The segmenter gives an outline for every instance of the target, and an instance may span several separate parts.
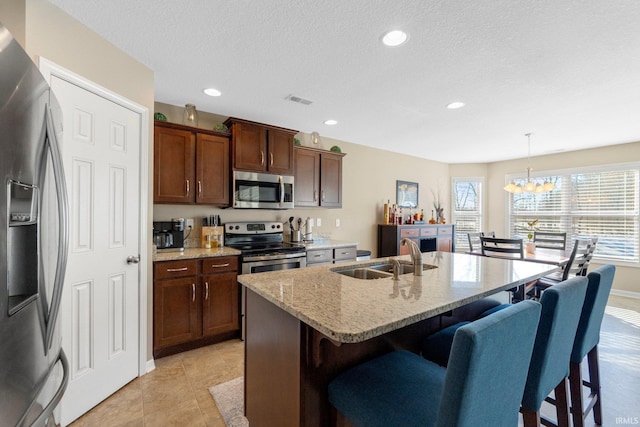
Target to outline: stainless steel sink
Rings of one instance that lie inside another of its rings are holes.
[[[383,262],[378,264],[366,265],[333,267],[330,271],[340,274],[359,279],[368,280],[393,277],[393,264],[390,262]],[[411,262],[401,261],[399,274],[404,274],[413,273],[413,265]],[[438,268],[433,265],[423,264],[423,270]]]

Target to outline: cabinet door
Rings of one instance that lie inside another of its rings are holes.
[[[225,332],[233,331],[239,329],[239,317],[238,294],[237,275],[235,272],[210,275],[206,275],[202,277],[203,289],[203,336],[216,335]]]
[[[448,252],[452,252],[452,237],[445,237],[439,236],[437,239],[437,250],[440,251]]]
[[[156,280],[154,284],[154,349],[187,342],[200,337],[202,324],[199,316],[200,300],[200,290],[197,284],[197,278],[193,276],[178,279]]]
[[[195,173],[195,135],[191,132],[181,130],[158,127],[154,128],[154,203],[193,203],[195,191],[194,187]]]
[[[323,153],[321,157],[321,177],[320,188],[321,190],[320,205],[324,207],[328,207],[337,208],[342,207],[341,199],[342,179],[342,156],[338,156],[330,154],[325,154]]]
[[[234,123],[232,131],[234,144],[234,168],[262,172],[267,170],[267,148],[266,129],[260,126],[242,123]]]
[[[295,149],[295,167],[294,190],[295,206],[306,206],[310,207],[319,205],[320,154],[315,152],[302,149]]]
[[[268,168],[269,172],[280,174],[287,174],[289,175],[293,173],[294,156],[293,153],[293,135],[290,133],[274,130],[268,130]]]
[[[197,134],[196,157],[196,202],[223,205],[229,205],[229,142],[228,138],[218,136],[202,134]]]

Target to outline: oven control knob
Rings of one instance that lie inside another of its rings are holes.
[[[239,230],[240,227],[237,225],[235,227],[236,230]]]
[[[276,226],[272,224],[271,228],[274,229],[276,228]]]
[[[229,226],[229,230],[233,230],[233,226]]]
[[[281,228],[281,225],[279,224],[277,224],[276,228],[279,229]]]

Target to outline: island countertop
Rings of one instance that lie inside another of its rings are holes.
[[[389,257],[338,265],[322,266],[243,275],[238,276],[238,281],[248,289],[330,338],[343,343],[361,342],[366,340],[443,313],[473,301],[532,281],[557,270],[557,266],[523,261],[517,261],[446,252],[423,253],[423,263],[437,267],[423,271],[423,276],[415,276],[411,273],[401,275],[396,282],[391,277],[371,280],[358,279],[339,274],[333,270],[344,269],[354,265],[364,267],[389,261]],[[410,262],[409,255],[396,258]]]

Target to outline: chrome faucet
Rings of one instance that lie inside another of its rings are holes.
[[[410,252],[414,268],[414,276],[423,276],[423,265],[422,254],[416,242],[412,240],[407,238],[403,238],[400,243],[403,245],[408,245],[410,248]]]

